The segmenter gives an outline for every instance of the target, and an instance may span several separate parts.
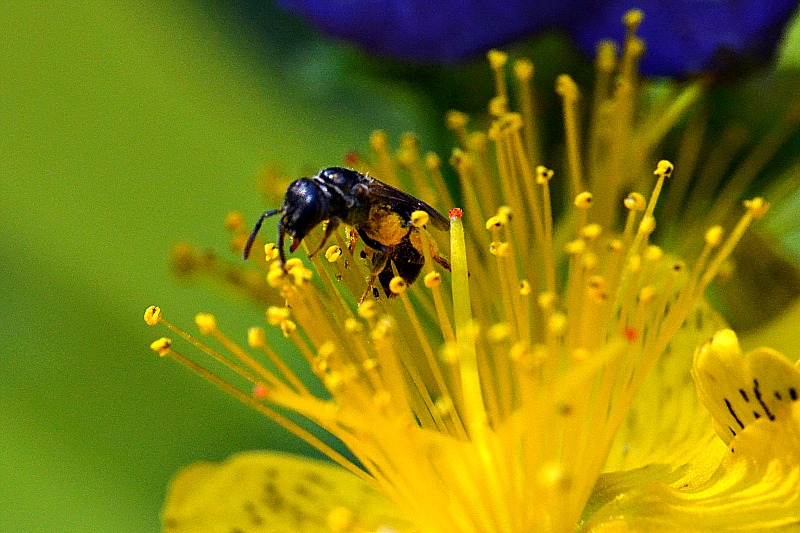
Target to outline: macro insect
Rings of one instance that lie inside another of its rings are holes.
[[[321,250],[342,222],[355,229],[359,237],[372,252],[372,267],[366,290],[360,301],[364,300],[371,290],[377,296],[374,286],[376,278],[387,295],[394,296],[389,287],[395,271],[409,286],[417,279],[426,261],[419,230],[411,224],[411,214],[417,210],[427,212],[431,225],[443,231],[449,229],[449,221],[430,205],[400,190],[371,177],[347,168],[332,167],[323,169],[314,176],[297,179],[288,186],[280,209],[267,210],[258,219],[244,247],[243,256],[246,260],[255,239],[265,219],[277,214],[281,215],[278,225],[277,244],[282,267],[286,262],[284,243],[286,235],[293,237],[289,252],[294,252],[306,236],[321,223],[327,221],[321,243],[309,254],[310,258]],[[432,258],[445,269],[450,270],[449,261],[432,248]]]

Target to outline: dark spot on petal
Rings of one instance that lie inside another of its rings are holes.
[[[745,390],[743,389],[739,389],[739,391],[741,395],[745,402],[749,402],[750,401],[748,396]]]

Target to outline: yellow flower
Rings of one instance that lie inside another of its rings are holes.
[[[272,454],[244,454],[221,465],[198,464],[175,478],[164,511],[165,531],[380,531],[459,532],[747,530],[800,529],[800,370],[776,352],[763,348],[742,356],[735,335],[703,301],[703,292],[721,271],[747,227],[770,207],[761,197],[746,201],[739,221],[726,230],[716,224],[707,229],[691,262],[684,263],[650,242],[656,228],[655,207],[675,169],[669,161],[654,162],[653,152],[703,90],[697,83],[675,92],[651,94],[648,108],[636,108],[643,89],[635,68],[643,47],[634,34],[636,17],[627,17],[632,26],[619,60],[609,44],[600,47],[590,129],[581,141],[577,85],[566,75],[556,81],[564,106],[569,214],[557,228],[553,222],[551,184],[560,178],[541,164],[531,86],[532,64],[522,60],[514,64],[520,112],[513,112],[505,75],[507,56],[494,50],[489,56],[497,87],[487,131],[468,129],[468,116],[453,112],[447,118],[460,143],[450,160],[459,177],[461,212],[442,179],[439,157],[422,154],[413,136],[404,137],[396,154],[380,131],[371,140],[375,163],[357,162],[361,169],[450,213],[449,250],[452,273],[440,271],[431,257],[438,234],[419,229],[426,260],[424,282],[408,286],[395,279],[389,286],[393,294],[355,304],[368,276],[368,262],[342,238],[308,266],[294,257],[281,269],[274,245],[267,245],[262,276],[278,295],[266,312],[268,325],[292,342],[326,389],[315,394],[268,345],[269,332],[256,327],[248,331],[249,351],[224,334],[211,314],[197,315],[197,327],[223,348],[214,348],[168,322],[154,306],[144,316],[149,325],[163,324],[226,367],[205,365],[183,356],[166,337],[151,345],[160,354],[174,358],[323,452],[338,466]],[[342,454],[286,414],[300,414],[339,440],[349,453]],[[719,210],[728,211],[735,201],[724,197]],[[425,216],[412,216],[419,227]]]

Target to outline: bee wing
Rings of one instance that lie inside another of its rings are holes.
[[[436,228],[442,230],[448,230],[450,226],[449,220],[428,204],[421,200],[396,188],[370,177],[369,194],[376,200],[385,201],[391,205],[393,210],[401,214],[404,218],[408,220],[413,212],[419,210],[426,212],[430,216],[430,220]]]

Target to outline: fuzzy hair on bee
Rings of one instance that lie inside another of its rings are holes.
[[[427,212],[431,226],[444,231],[449,230],[449,220],[428,204],[398,189],[369,176],[347,168],[331,167],[323,169],[314,176],[298,178],[288,186],[280,208],[266,211],[259,217],[244,247],[243,257],[247,259],[255,239],[265,219],[280,213],[277,236],[277,246],[282,267],[286,262],[285,239],[288,234],[292,239],[289,252],[294,252],[306,236],[321,223],[327,221],[321,243],[311,252],[310,257],[319,252],[342,223],[354,228],[358,236],[372,252],[372,267],[368,284],[361,301],[373,290],[376,279],[389,297],[394,295],[389,286],[395,272],[410,286],[419,276],[425,262],[419,230],[411,224],[411,214],[416,211]],[[445,269],[450,270],[450,261],[434,250],[433,259]]]

